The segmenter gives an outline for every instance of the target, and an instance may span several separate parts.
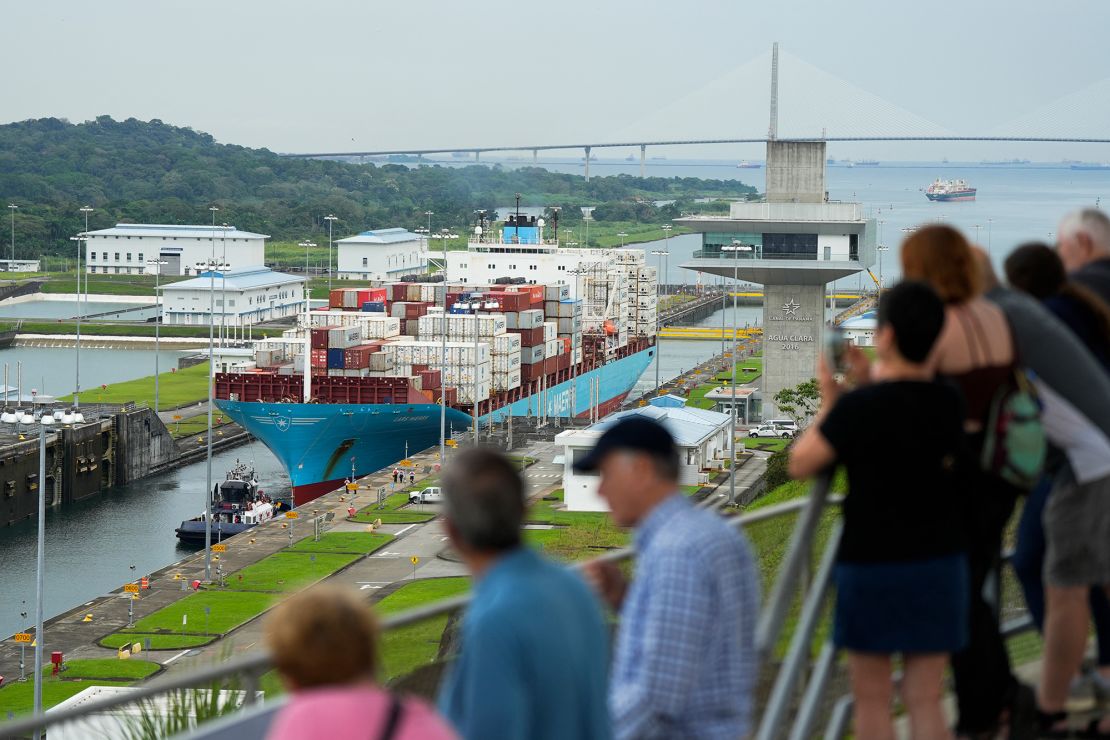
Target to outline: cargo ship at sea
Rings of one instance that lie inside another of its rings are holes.
[[[643,249],[572,249],[559,247],[557,228],[548,239],[543,219],[517,214],[498,229],[476,228],[467,250],[446,253],[446,275],[411,276],[373,287],[333,290],[324,310],[305,311],[299,326],[278,337],[255,341],[253,361],[215,377],[216,403],[226,414],[265,444],[283,464],[291,480],[294,505],[302,505],[342,485],[347,477],[368,474],[439,442],[442,403],[446,436],[516,417],[601,417],[619,407],[654,358],[657,322],[656,269],[646,265]]]
[[[970,201],[975,200],[977,189],[969,186],[967,182],[961,179],[953,180],[945,180],[938,178],[925,191],[926,197],[931,201],[949,202],[954,201]]]

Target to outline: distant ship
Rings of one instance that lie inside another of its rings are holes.
[[[1031,161],[1027,159],[1021,159],[1013,158],[1015,159],[1001,160],[982,160],[979,164],[986,165],[1027,165],[1031,163]]]
[[[943,180],[938,178],[925,191],[926,197],[931,201],[970,201],[975,200],[977,189],[969,186],[967,182],[961,179],[953,180]]]
[[[635,155],[629,154],[625,159],[625,161],[632,162],[636,161],[636,159]]]
[[[760,163],[753,163],[745,160],[736,164],[737,168],[746,169],[760,169],[763,165]]]
[[[879,160],[868,159],[863,160],[858,160],[855,164],[858,166],[879,166]]]
[[[1110,170],[1110,163],[1086,163],[1083,162],[1079,163],[1074,163],[1070,165],[1070,169],[1075,170]]]

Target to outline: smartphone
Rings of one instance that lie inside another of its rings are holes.
[[[835,373],[842,373],[846,371],[846,360],[849,341],[843,329],[838,326],[828,328],[825,335],[825,356],[826,362],[831,371]]]

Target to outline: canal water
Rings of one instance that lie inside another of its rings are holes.
[[[48,618],[113,590],[129,579],[137,578],[177,561],[194,550],[178,545],[174,530],[182,520],[199,515],[204,509],[207,467],[203,460],[165,474],[115,488],[109,492],[46,514],[44,612]],[[30,625],[34,620],[37,522],[33,519],[0,530],[0,561],[4,569],[0,580],[0,636],[7,636]],[[238,460],[253,462],[263,491],[276,497],[289,496],[289,481],[277,459],[260,443],[256,442],[213,455],[213,482],[220,481]],[[28,618],[20,618],[21,611],[28,612]]]
[[[63,319],[67,320],[75,318],[79,310],[77,301],[68,301],[44,299],[12,303],[0,303],[0,318],[29,319]],[[113,302],[105,301],[97,302],[89,301],[83,305],[83,316],[113,311],[137,308],[144,304],[132,302]]]
[[[9,370],[9,385],[15,386],[17,363],[22,363],[23,375],[23,392],[26,397],[33,388],[37,393],[59,397],[72,393],[76,383],[76,349],[72,347],[12,347],[0,350],[0,374],[7,363]],[[155,351],[151,350],[95,349],[83,347],[80,354],[82,395],[83,405],[96,405],[98,388],[103,384],[109,385],[154,374]],[[158,353],[159,368],[163,373],[176,366],[182,351],[164,351]]]

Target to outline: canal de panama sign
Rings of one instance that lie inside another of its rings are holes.
[[[781,307],[779,313],[768,316],[768,323],[775,322],[814,323],[814,318],[813,314],[800,313],[802,306],[797,302],[795,297],[790,297]],[[812,333],[806,334],[790,333],[776,334],[768,333],[765,337],[766,341],[780,345],[779,349],[786,351],[795,351],[800,349],[803,344],[815,342]],[[794,331],[803,328],[797,326]]]

